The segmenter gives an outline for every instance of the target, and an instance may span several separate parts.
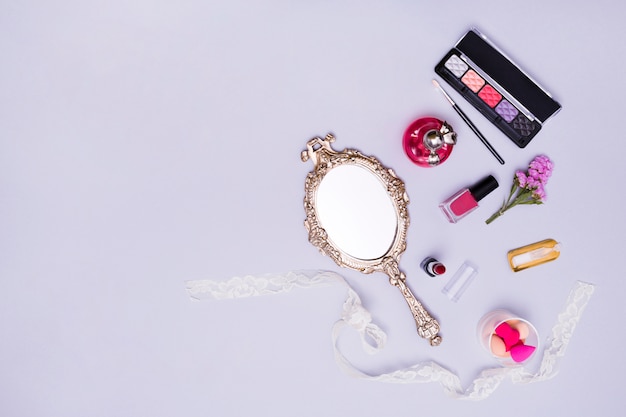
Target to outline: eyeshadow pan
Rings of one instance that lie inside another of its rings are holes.
[[[445,63],[445,67],[451,72],[458,78],[459,78],[468,70],[469,66],[462,60],[456,55],[452,55]]]
[[[518,115],[518,110],[510,103],[504,98],[495,108],[496,113],[498,113],[508,124]]]
[[[476,93],[482,88],[486,81],[481,77],[473,70],[469,69],[462,78],[461,81],[471,90]]]
[[[491,108],[495,107],[502,98],[502,95],[495,90],[491,85],[487,84],[479,91],[478,96]]]
[[[514,120],[512,124],[514,128],[520,132],[524,136],[529,136],[535,130],[535,126],[531,120],[530,120],[522,114],[518,114],[518,115]]]

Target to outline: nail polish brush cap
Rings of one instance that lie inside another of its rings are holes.
[[[469,186],[469,191],[476,201],[480,201],[487,195],[497,188],[499,185],[496,179],[491,175],[489,175],[477,183],[470,187]]]

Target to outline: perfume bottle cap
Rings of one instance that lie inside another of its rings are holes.
[[[496,179],[491,175],[489,175],[480,181],[469,188],[470,192],[476,201],[480,201],[487,195],[497,188],[499,185]]]

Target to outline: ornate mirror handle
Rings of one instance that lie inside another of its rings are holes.
[[[440,330],[439,324],[428,312],[416,298],[406,284],[405,279],[405,275],[399,270],[397,262],[393,258],[389,258],[385,264],[385,271],[388,275],[391,284],[399,288],[412,313],[416,323],[418,335],[423,338],[429,340],[430,346],[437,346],[442,342],[442,338],[437,334]]]

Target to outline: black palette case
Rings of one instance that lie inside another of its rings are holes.
[[[458,43],[444,57],[435,67],[435,72],[440,76],[495,125],[520,148],[524,148],[540,130],[543,124],[561,109],[561,105],[481,34],[475,28],[464,35]]]

